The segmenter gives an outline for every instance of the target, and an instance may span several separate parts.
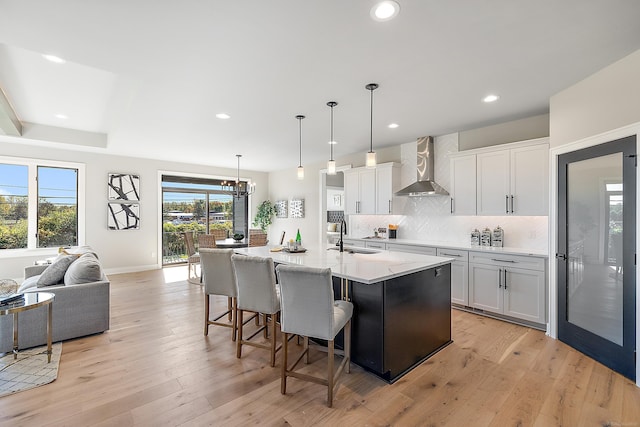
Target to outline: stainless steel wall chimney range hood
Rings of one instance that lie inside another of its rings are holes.
[[[409,196],[416,197],[438,195],[448,195],[448,192],[434,181],[434,141],[432,136],[422,137],[417,140],[417,181],[394,194],[398,196]]]

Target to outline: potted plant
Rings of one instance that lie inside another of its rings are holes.
[[[256,215],[252,225],[260,227],[265,233],[267,228],[272,222],[272,218],[276,213],[276,207],[269,200],[265,200],[258,206]]]

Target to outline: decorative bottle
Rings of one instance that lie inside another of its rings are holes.
[[[301,244],[301,237],[299,229],[297,231],[295,242],[296,240],[296,244],[300,246]]]

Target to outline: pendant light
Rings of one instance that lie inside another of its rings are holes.
[[[299,180],[303,180],[304,178],[304,169],[301,163],[301,150],[302,142],[301,125],[301,121],[306,117],[303,115],[298,115],[295,117],[299,122],[299,157],[299,165],[297,169],[297,179]]]
[[[249,196],[254,193],[256,187],[254,183],[247,182],[244,189],[241,189],[240,174],[240,159],[242,155],[236,153],[237,161],[237,177],[235,185],[235,197]]]
[[[333,147],[336,143],[333,138],[333,108],[339,104],[335,101],[331,101],[326,104],[331,108],[330,125],[330,139],[329,143],[330,147],[330,159],[327,163],[327,175],[336,175],[336,163],[333,157]]]
[[[376,154],[373,150],[372,146],[373,112],[373,91],[379,87],[379,85],[375,83],[370,83],[365,86],[366,89],[370,91],[370,151],[366,155],[366,162],[365,164],[367,168],[375,168],[377,163]]]

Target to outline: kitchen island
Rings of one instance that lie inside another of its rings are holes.
[[[354,306],[352,325],[352,361],[358,365],[389,382],[393,382],[438,351],[451,343],[451,315],[450,258],[345,247],[345,252],[341,253],[334,248],[319,245],[302,253],[272,252],[270,247],[237,248],[235,253],[273,258],[275,263],[293,264],[318,268],[331,268],[334,282],[334,297],[351,301]],[[335,342],[340,347],[341,335]]]

